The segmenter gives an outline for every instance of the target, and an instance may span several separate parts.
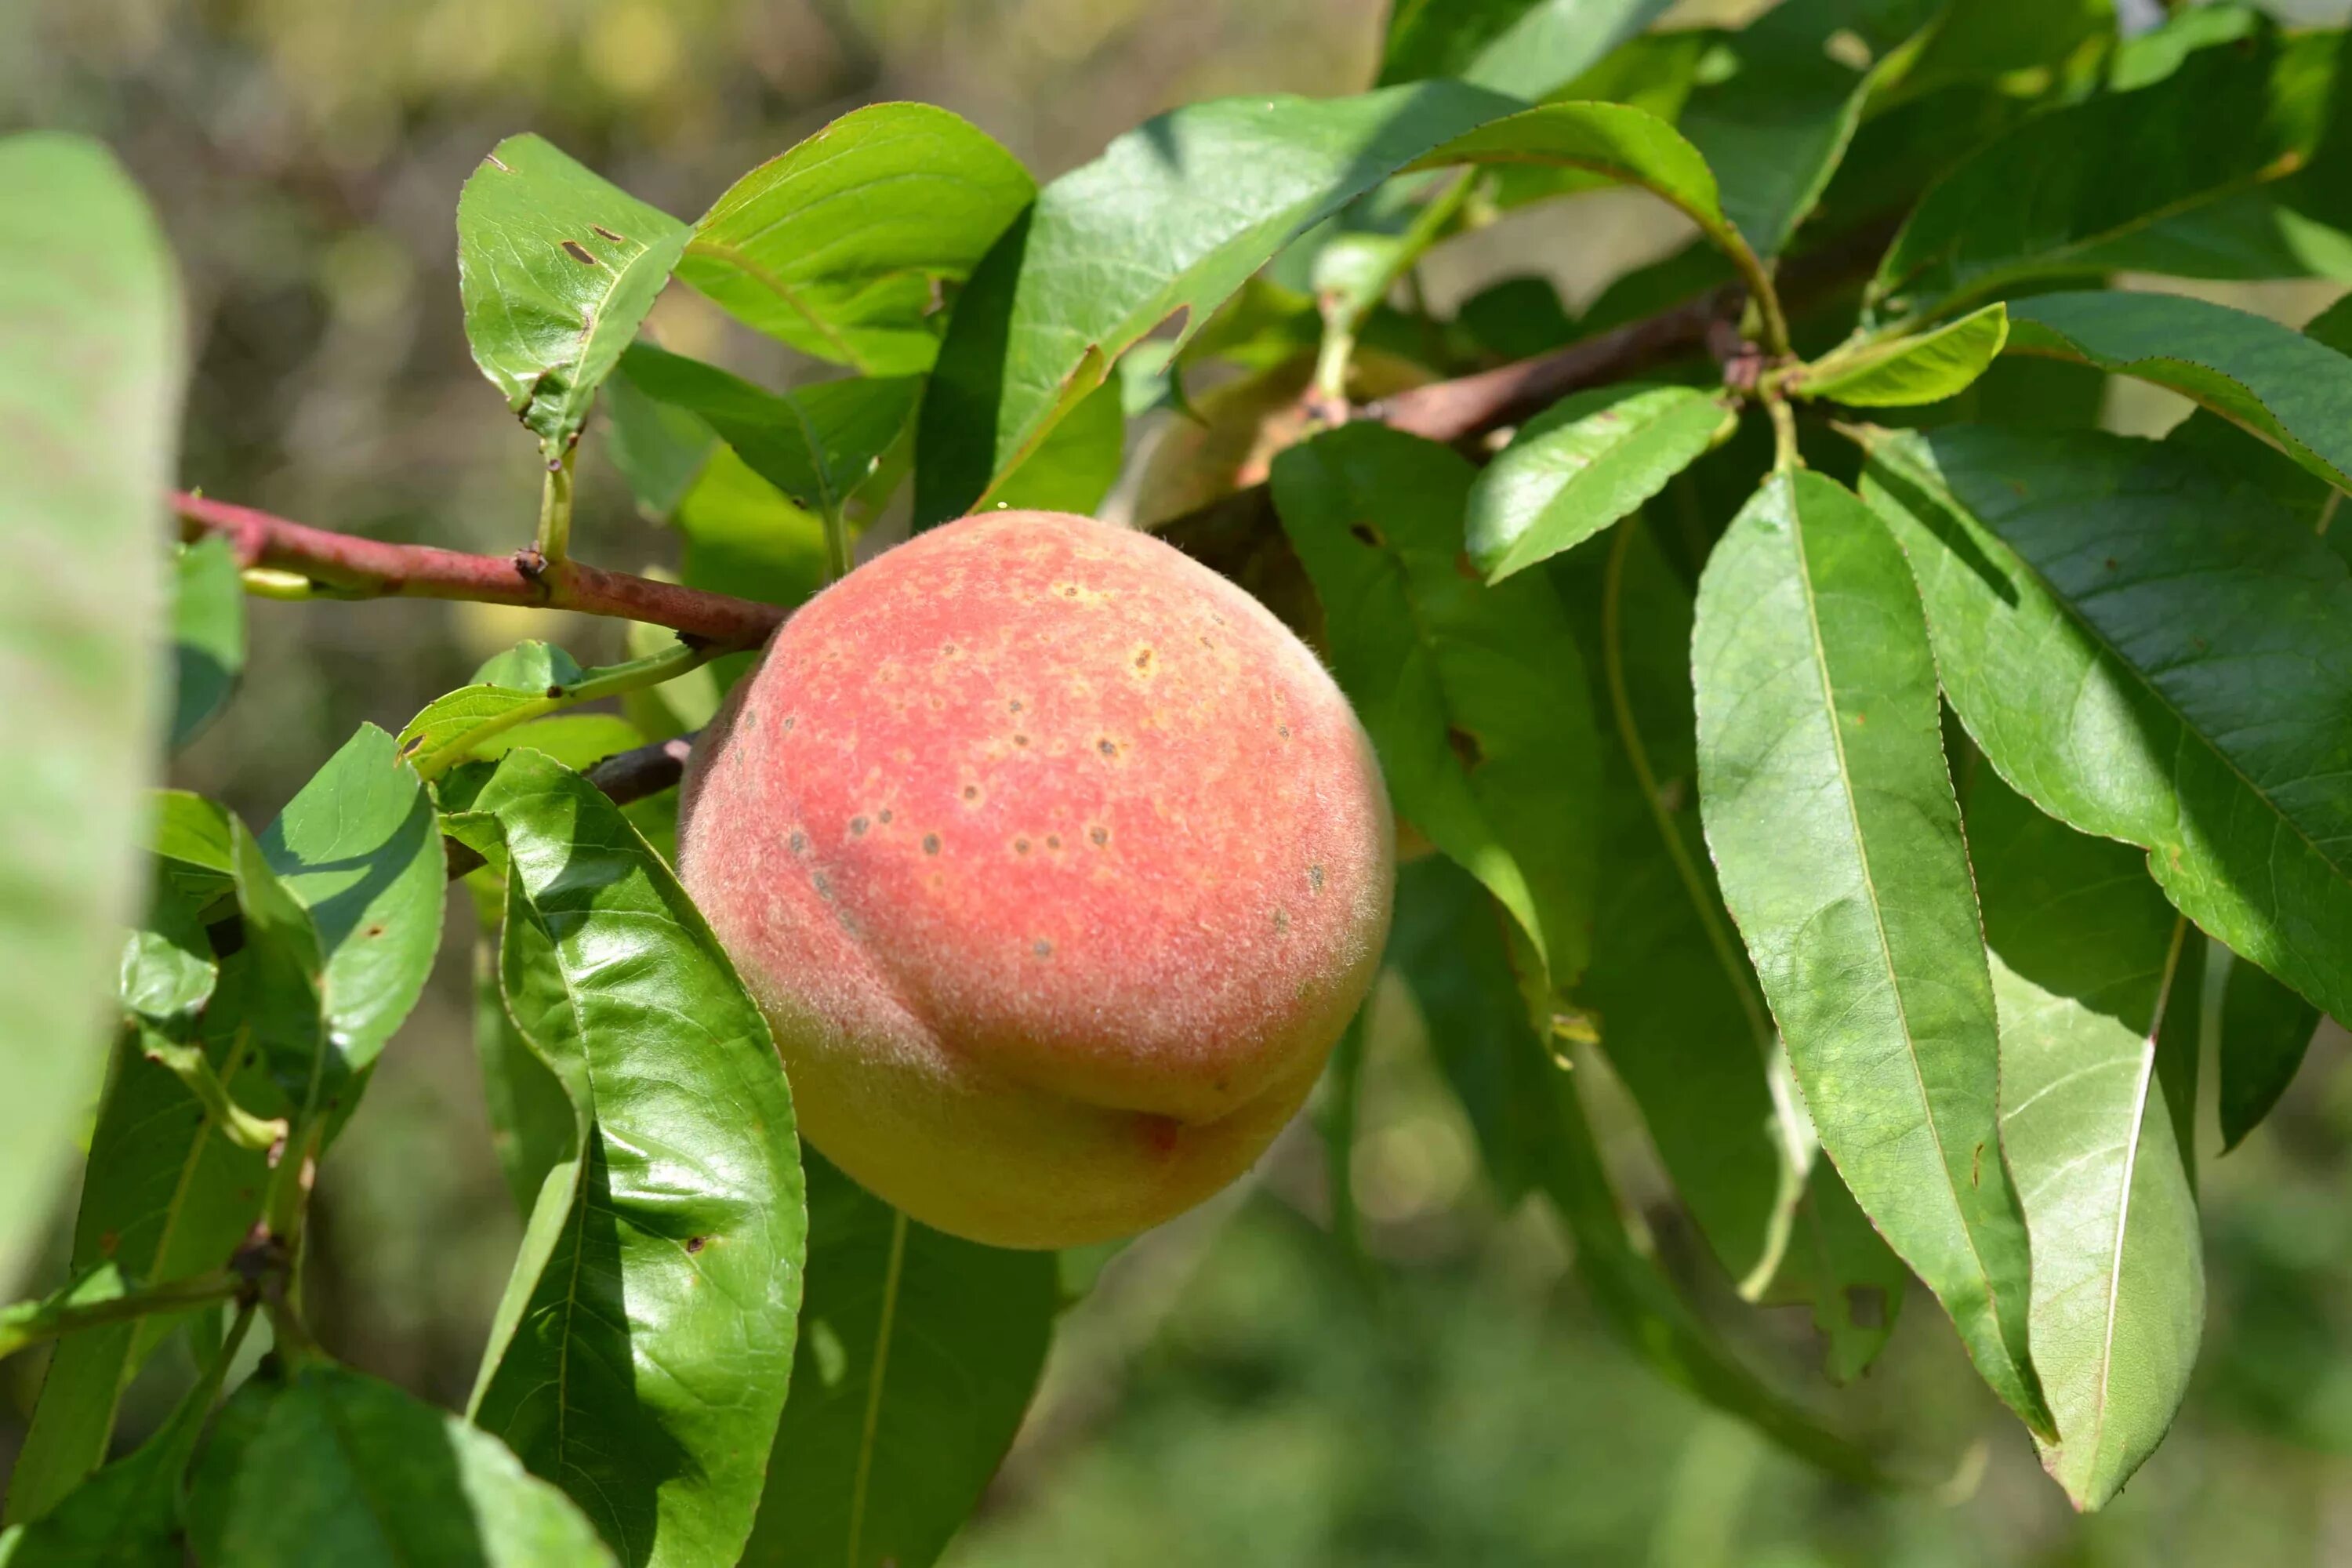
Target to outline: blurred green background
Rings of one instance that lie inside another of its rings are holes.
[[[1304,1122],[1285,1136],[1253,1183],[1127,1249],[1066,1321],[1042,1397],[981,1514],[949,1556],[959,1568],[1150,1564],[2196,1564],[2352,1563],[2352,1085],[2332,1026],[2282,1111],[2207,1176],[2212,1304],[2199,1382],[2171,1440],[2105,1515],[2080,1521],[2040,1475],[2027,1438],[1972,1379],[1935,1303],[1916,1291],[1883,1363],[1825,1404],[1920,1484],[1884,1499],[1835,1488],[1651,1377],[1605,1331],[1548,1215],[1498,1213],[1480,1189],[1467,1132],[1426,1067],[1410,1004],[1390,996],[1375,1029],[1355,1179],[1378,1268],[1367,1282],[1331,1244],[1320,1150]],[[182,473],[215,494],[340,530],[501,552],[529,539],[539,483],[530,444],[468,362],[457,311],[452,213],[460,183],[499,135],[535,129],[641,196],[690,216],[745,169],[865,100],[922,98],[962,111],[1049,178],[1154,110],[1224,92],[1355,90],[1370,79],[1384,6],[1358,0],[0,0],[0,127],[74,126],[113,143],[156,201],[184,267],[194,362]],[[350,1361],[445,1403],[461,1404],[520,1229],[490,1151],[468,1034],[469,907],[453,897],[443,968],[321,1176],[316,1293],[321,1338]],[[525,611],[400,604],[254,606],[251,668],[234,707],[173,765],[173,778],[264,821],[357,722],[393,726],[519,636],[550,637],[591,663],[618,653],[617,627]],[[1683,232],[1639,199],[1594,195],[1511,220],[1439,258],[1430,281],[1440,305],[1497,271],[1542,265],[1578,305],[1618,270],[1672,248]],[[1598,1068],[1586,1070],[1621,1178],[1667,1265],[1715,1310],[1729,1300]],[[631,569],[675,562],[675,541],[637,521],[593,435],[583,461],[581,553]],[[810,372],[675,293],[654,318],[664,342],[782,382]],[[1788,1385],[1820,1388],[1801,1313],[1717,1314]],[[12,1455],[40,1369],[30,1357],[0,1368],[0,1468]],[[2298,284],[2231,295],[2298,322],[2340,289]],[[2162,395],[2116,395],[2112,423],[2159,430],[2183,407]],[[126,1438],[152,1421],[175,1372],[166,1359],[129,1408]]]

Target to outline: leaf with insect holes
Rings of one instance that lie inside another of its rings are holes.
[[[1863,407],[1909,406],[1939,402],[1963,392],[1990,368],[2010,335],[2006,306],[1997,302],[1923,333],[1890,339],[1846,352],[1833,352],[1806,367],[1792,385],[1803,396]]]
[[[520,751],[449,776],[442,787],[448,830],[482,853],[507,880],[499,973],[508,1014],[525,1044],[564,1088],[575,1117],[570,1144],[543,1177],[475,1386],[471,1411],[478,1426],[503,1437],[530,1469],[565,1489],[631,1563],[676,1568],[734,1564],[751,1530],[792,1363],[806,1231],[793,1103],[764,1020],[670,870],[595,786],[540,753]]]
[[[1936,668],[1916,593],[1897,546],[1857,498],[1825,476],[1801,470],[1769,477],[1715,548],[1700,582],[1693,641],[1701,814],[1727,906],[1737,920],[1822,1140],[1859,1204],[1948,1311],[1973,1362],[1992,1389],[2037,1433],[2055,1435],[2028,1352],[2029,1266],[2025,1225],[2000,1156],[1996,1098],[2000,1037],[1958,810],[1941,744]]]
[[[2162,1439],[2185,1394],[2202,1330],[2205,1288],[2189,1151],[2168,1111],[2174,1099],[2193,1103],[2194,1085],[2169,1076],[2195,1063],[2202,948],[2146,875],[2143,858],[2128,846],[2080,835],[2039,812],[1983,769],[1969,793],[1968,826],[2000,1019],[2001,1138],[2032,1237],[2032,1348],[2060,1441],[2042,1443],[2044,1465],[2082,1509],[2106,1503]]]
[[[459,283],[467,332],[476,362],[552,458],[569,448],[588,416],[598,388],[615,365],[666,284],[690,236],[686,225],[614,187],[539,136],[525,134],[500,142],[466,182],[457,207]]]
[[[101,144],[69,135],[33,134],[0,139],[0,530],[10,561],[0,592],[0,680],[11,739],[30,761],[0,784],[0,857],[9,889],[0,899],[0,1279],[13,1279],[42,1231],[104,1062],[101,994],[120,950],[120,927],[137,910],[145,785],[157,765],[163,708],[157,630],[165,621],[163,497],[175,454],[182,362],[179,300],[166,244],[138,190]]]
[[[1590,703],[1578,648],[1552,585],[1538,574],[1487,585],[1464,558],[1459,524],[1475,471],[1449,448],[1369,423],[1355,423],[1285,451],[1275,462],[1271,484],[1281,521],[1323,604],[1334,672],[1373,741],[1399,813],[1493,890],[1531,937],[1556,985],[1566,986],[1583,970],[1591,944],[1599,773]]]
[[[2168,898],[2202,928],[2337,1016],[2352,1015],[2352,574],[2305,522],[2189,451],[2096,433],[1960,426],[1874,441],[1865,472],[1867,496],[1901,541],[1925,599],[1944,691],[1972,738],[2011,786],[2079,831],[2138,844]]]
[[[1100,158],[1053,182],[980,265],[958,306],[924,403],[918,437],[916,523],[926,527],[984,505],[1065,416],[1108,380],[1118,357],[1168,321],[1181,322],[1170,352],[1178,352],[1214,310],[1291,240],[1394,174],[1457,164],[1515,163],[1583,170],[1654,192],[1747,267],[1756,263],[1722,208],[1716,182],[1700,154],[1664,120],[1627,104],[1567,103],[1528,109],[1517,100],[1453,81],[1427,81],[1334,100],[1252,97],[1195,104],[1162,116],[1114,141]]]
[[[1016,159],[988,135],[943,108],[903,102],[867,105],[845,115],[738,180],[695,226],[677,274],[741,320],[807,353],[852,366],[868,376],[909,376],[928,370],[937,353],[941,283],[960,283],[1035,194],[1034,181]]]
[[[788,1568],[803,1563],[846,1563],[852,1568],[929,1568],[975,1507],[1012,1442],[1042,1371],[1060,1295],[1055,1254],[992,1248],[944,1235],[908,1219],[805,1149],[809,1216],[809,1275],[791,1387],[743,1568]]]
[[[1479,475],[1469,495],[1465,528],[1470,558],[1496,583],[1580,542],[1633,511],[1716,442],[1735,418],[1719,398],[1694,388],[1673,385],[1619,384],[1570,395],[1520,427],[1501,454]]]
[[[2016,303],[2010,345],[2011,351],[2078,360],[2112,374],[2126,374],[2168,387],[2267,438],[2327,484],[2352,489],[2352,357],[2267,318],[2212,302],[2174,295],[2103,291],[2042,295]]]

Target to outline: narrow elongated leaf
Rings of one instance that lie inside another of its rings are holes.
[[[1677,123],[1706,159],[1723,186],[1726,210],[1748,242],[1761,256],[1776,256],[1826,189],[1860,122],[1865,101],[1885,69],[1904,60],[1903,45],[1945,9],[1937,0],[1897,0],[1864,6],[1813,0],[1786,0],[1722,42],[1722,68],[1691,93]],[[1834,57],[1827,46],[1839,34],[1867,54],[1864,63]]]
[[[2143,858],[2128,846],[2080,835],[2042,815],[1986,772],[1972,785],[1967,816],[2001,1020],[2002,1139],[2032,1237],[2032,1353],[2061,1439],[2042,1446],[2044,1464],[2080,1508],[2095,1509],[2112,1498],[2163,1437],[2185,1393],[2203,1321],[2204,1285],[2195,1200],[2160,1079],[2159,1030],[2198,1027],[2183,956],[2197,962],[2187,927],[2145,875]]]
[[[1570,395],[1519,428],[1506,449],[1479,475],[1470,493],[1465,528],[1470,556],[1495,583],[1590,537],[1631,512],[1659,491],[1669,479],[1707,449],[1734,417],[1717,398],[1690,387],[1616,385]]]
[[[353,1568],[405,1568],[408,1564],[442,1563],[478,1568],[608,1568],[620,1561],[563,1493],[530,1475],[498,1439],[383,1383],[341,1367],[314,1363],[284,1382],[259,1378],[241,1389],[221,1418],[236,1440],[210,1444],[197,1464],[191,1511],[201,1522],[193,1532],[205,1568],[299,1568],[329,1563]]]
[[[442,841],[425,789],[391,735],[371,724],[362,728],[297,795],[260,839],[271,867],[291,896],[308,910],[324,960],[323,986],[331,1043],[349,1073],[366,1068],[416,1003],[439,944],[446,873]]]
[[[2231,956],[2221,988],[2218,1097],[2223,1152],[2232,1149],[2275,1108],[2301,1065],[2321,1020],[2319,1010],[2252,963]]]
[[[850,1568],[929,1568],[974,1507],[1013,1439],[1040,1375],[1060,1297],[1055,1255],[991,1248],[929,1230],[873,1197],[818,1156],[809,1152],[809,1279],[789,1399],[776,1434],[757,1524],[742,1561],[746,1568],[789,1568],[803,1563],[845,1563]]]
[[[1868,293],[1871,308],[1884,319],[1955,313],[2035,277],[2083,268],[2095,247],[2292,171],[2317,140],[2330,83],[2327,41],[2314,36],[2281,47],[2265,37],[2191,54],[2166,79],[2135,91],[2105,94],[2031,120],[1986,145],[1931,187],[1887,252]]]
[[[1941,747],[1935,663],[1903,555],[1856,498],[1827,478],[1801,471],[1771,477],[1715,548],[1700,584],[1693,643],[1701,805],[1708,845],[1822,1141],[1861,1206],[1948,1309],[1979,1373],[2033,1429],[2053,1434],[2027,1350],[2029,1267],[2025,1229],[2001,1158],[1997,1121],[1998,1038],[1994,1005],[1957,804]]]
[[[1669,1175],[1732,1281],[1750,1299],[1808,1302],[1826,1340],[1832,1375],[1848,1379],[1865,1367],[1890,1333],[1908,1275],[1859,1215],[1825,1161],[1778,1056],[1778,1037],[1721,900],[1697,822],[1690,656],[1691,599],[1639,519],[1628,521],[1605,562],[1567,562],[1556,572],[1596,683],[1595,705],[1609,714],[1593,963],[1574,995],[1597,1018],[1602,1050],[1634,1099]]]
[[[246,653],[243,590],[234,552],[225,536],[213,535],[184,548],[178,559],[173,609],[174,700],[169,742],[175,750],[204,728],[226,701],[244,666]]]
[[[157,762],[161,702],[154,631],[164,607],[162,500],[175,447],[181,363],[177,294],[167,251],[142,196],[102,146],[73,136],[27,135],[0,140],[0,540],[11,564],[0,587],[0,672],[12,741],[38,763],[13,770],[0,797],[0,1280],[12,1280],[43,1226],[102,1068],[103,1011],[93,1007],[119,952],[119,929],[136,908],[144,786]]]
[[[264,1157],[219,1137],[207,1110],[176,1075],[144,1053],[147,1034],[200,1047],[234,1100],[258,1116],[287,1116],[322,1092],[330,1053],[320,996],[321,959],[310,914],[272,871],[262,847],[237,819],[200,797],[171,795],[160,803],[159,888],[148,931],[134,934],[124,950],[120,988],[127,1017],[95,1130],[75,1228],[71,1267],[77,1275],[108,1262],[138,1279],[175,1279],[223,1265],[257,1218],[267,1172]],[[153,1318],[70,1335],[55,1351],[11,1478],[7,1513],[12,1521],[43,1517],[105,1458],[122,1388],[176,1320]],[[243,942],[216,967],[197,918],[222,890],[235,891]]]
[[[569,447],[588,417],[597,388],[611,372],[670,276],[690,234],[686,225],[610,184],[539,136],[525,134],[500,141],[464,185],[457,209],[459,279],[467,331],[476,362],[551,457]]]
[[[913,377],[845,380],[814,384],[786,395],[775,395],[709,364],[641,343],[631,346],[621,360],[621,372],[636,389],[661,403],[699,417],[756,472],[802,506],[820,512],[840,507],[878,468],[883,453],[898,439],[914,411],[919,383]]]
[[[473,1417],[576,1500],[628,1564],[732,1564],[750,1530],[790,1369],[806,1226],[790,1096],[761,1016],[668,868],[595,787],[539,753],[520,750],[444,787],[452,828],[504,865],[509,888],[501,970],[509,1016],[573,1100],[577,1142],[545,1179],[476,1385]]]
[[[2199,925],[2336,1015],[2352,1010],[2352,802],[2342,782],[2352,770],[2352,575],[2312,532],[2253,487],[2233,483],[2186,451],[2095,433],[1958,427],[1875,443],[1866,474],[1871,500],[1897,533],[1922,587],[1946,695],[1988,760],[2021,793],[2077,830],[2141,845],[2164,891]]]
[[[1466,462],[1445,447],[1369,424],[1355,424],[1286,451],[1274,465],[1273,488],[1282,521],[1322,601],[1335,672],[1375,744],[1399,812],[1489,887],[1526,929],[1557,984],[1569,984],[1583,968],[1591,940],[1599,768],[1581,660],[1553,589],[1538,575],[1488,587],[1461,569],[1461,518],[1474,474]]]
[[[2173,295],[2102,291],[2042,295],[2017,304],[2011,345],[2015,351],[2073,359],[2168,387],[2267,437],[2330,486],[2352,489],[2352,357],[2266,318],[2209,301]]]
[[[2010,334],[2006,306],[1996,302],[1922,334],[1889,339],[1850,353],[1834,353],[1805,369],[1796,384],[1802,395],[1856,406],[1906,406],[1939,402],[1966,389],[1990,368]]]
[[[1869,1484],[1882,1479],[1874,1461],[1760,1381],[1725,1347],[1630,1237],[1571,1080],[1554,1060],[1531,1023],[1514,967],[1504,912],[1469,874],[1434,857],[1402,866],[1388,961],[1404,981],[1424,1019],[1439,1065],[1468,1110],[1488,1170],[1506,1202],[1532,1188],[1543,1191],[1575,1241],[1578,1268],[1596,1301],[1632,1351],[1668,1381],[1753,1426],[1786,1449],[1833,1473]]]
[[[1629,105],[1574,102],[1526,110],[1517,100],[1453,81],[1429,81],[1335,100],[1255,98],[1196,104],[1156,119],[1112,142],[1101,158],[1052,183],[977,270],[956,311],[920,416],[916,521],[926,526],[982,505],[1063,416],[1107,380],[1119,355],[1165,321],[1178,321],[1177,349],[1230,294],[1291,240],[1395,173],[1468,163],[1527,163],[1581,169],[1650,189],[1690,216],[1710,237],[1750,268],[1755,262],[1724,213],[1706,161],[1663,120]]]
[[[1447,76],[1528,100],[1544,98],[1643,29],[1668,6],[1669,0],[1398,0],[1391,12],[1379,80],[1382,86]]]
[[[501,968],[499,929],[505,915],[506,888],[485,868],[467,878],[478,924],[473,956],[475,1046],[481,1070],[494,1149],[520,1215],[529,1220],[551,1171],[574,1157],[579,1131],[577,1113],[564,1083],[535,1051],[508,1013]]]
[[[740,319],[805,353],[853,366],[865,375],[906,376],[927,370],[937,352],[938,288],[943,282],[961,282],[1034,194],[1034,182],[1013,156],[983,132],[949,110],[919,103],[882,103],[853,110],[738,180],[696,225],[677,273]]]

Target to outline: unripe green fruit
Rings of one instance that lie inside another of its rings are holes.
[[[926,533],[853,573],[792,617],[696,752],[683,802],[680,874],[772,1024],[806,1137],[866,1187],[926,1225],[996,1246],[1055,1247],[1132,1234],[1189,1208],[1244,1172],[1297,1109],[1375,973],[1390,913],[1394,834],[1378,763],[1345,699],[1307,648],[1247,594],[1150,536],[1064,514],[1006,511],[969,519]]]

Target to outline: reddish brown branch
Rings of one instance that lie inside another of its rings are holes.
[[[762,642],[786,616],[781,607],[569,562],[548,565],[530,549],[503,559],[429,546],[394,543],[311,528],[252,509],[176,491],[172,498],[187,539],[215,532],[230,539],[242,566],[277,569],[306,578],[329,594],[362,597],[423,597],[561,608],[648,622],[725,647],[751,647]]]

